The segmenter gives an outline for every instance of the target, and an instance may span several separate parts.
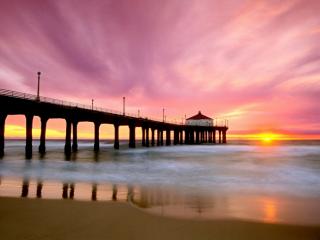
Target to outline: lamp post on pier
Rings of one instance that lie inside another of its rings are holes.
[[[125,97],[123,97],[123,115],[125,115]]]
[[[165,112],[165,109],[163,107],[163,122],[165,122],[165,114],[164,116]]]
[[[93,111],[94,103],[94,99],[92,99],[92,109]]]
[[[40,78],[41,72],[37,72],[38,77],[37,90],[37,95],[36,100],[39,101],[40,101]]]

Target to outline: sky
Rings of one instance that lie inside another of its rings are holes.
[[[238,137],[270,132],[286,136],[313,138],[320,138],[320,0],[187,0],[113,0],[59,0],[55,1],[39,0],[0,0],[0,88],[36,94],[37,72],[42,71],[40,95],[87,104],[93,99],[96,106],[122,111],[122,96],[126,97],[126,112],[137,113],[139,108],[141,115],[161,119],[163,107],[168,120],[181,121],[185,115],[189,117],[201,110],[203,114],[215,118],[225,118],[229,119],[230,135]],[[25,119],[21,116],[7,118],[6,133],[13,137],[23,134]],[[54,120],[50,125],[49,136],[64,136],[64,121]],[[87,124],[82,126],[82,130],[90,135],[93,127]]]

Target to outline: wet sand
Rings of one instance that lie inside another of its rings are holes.
[[[221,240],[226,239],[230,240],[235,239],[257,239],[261,240],[266,239],[288,239],[293,240],[295,239],[320,240],[320,226],[299,226],[279,224],[271,224],[234,220],[211,220],[205,221],[169,218],[149,214],[131,206],[125,203],[111,202],[87,202],[64,200],[24,199],[16,198],[0,198],[0,238],[8,240],[13,239],[89,239],[182,239],[217,239]]]

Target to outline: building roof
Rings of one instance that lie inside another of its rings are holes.
[[[195,115],[191,117],[186,119],[187,120],[201,120],[205,119],[208,120],[212,120],[212,118],[206,116],[201,113],[201,111],[199,111],[198,114]]]

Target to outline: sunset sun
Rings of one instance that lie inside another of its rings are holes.
[[[271,142],[275,140],[279,140],[281,136],[279,134],[271,133],[263,133],[259,134],[259,139],[264,142]]]

